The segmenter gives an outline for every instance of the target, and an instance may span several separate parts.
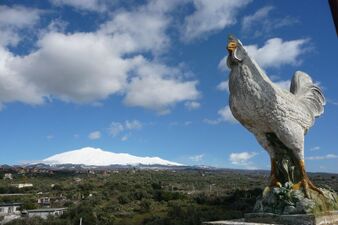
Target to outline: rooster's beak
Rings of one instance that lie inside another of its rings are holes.
[[[234,41],[230,41],[228,44],[227,48],[230,53],[232,53],[237,47],[237,43]]]

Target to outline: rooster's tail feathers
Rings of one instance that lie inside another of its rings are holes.
[[[313,82],[310,76],[303,72],[299,71],[297,71],[293,77],[291,84],[290,91],[292,93],[306,106],[313,115],[314,117],[318,117],[319,116],[324,112],[324,106],[326,103],[325,98],[321,89],[315,84]]]

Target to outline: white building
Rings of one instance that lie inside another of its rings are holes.
[[[37,203],[41,205],[42,206],[49,206],[51,202],[51,201],[50,197],[40,197],[42,198],[38,198]]]
[[[2,216],[12,214],[18,213],[20,214],[19,208],[20,208],[22,204],[20,203],[1,203],[0,206],[0,216]]]
[[[22,205],[21,203],[0,203],[0,216],[3,217],[1,224],[4,224],[11,221],[12,220],[16,219],[21,217],[21,213],[20,210],[19,210]]]
[[[29,183],[22,183],[20,184],[15,184],[11,185],[14,186],[20,189],[24,188],[33,187],[33,184]]]
[[[3,179],[6,180],[6,179],[13,180],[13,177],[11,173],[5,173]]]
[[[63,214],[67,209],[68,208],[41,208],[43,209],[26,210],[22,212],[23,215],[29,217],[29,218],[34,217],[40,217],[44,219],[47,219],[48,216],[59,216]]]

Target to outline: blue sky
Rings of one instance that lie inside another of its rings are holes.
[[[227,86],[228,72],[223,63],[227,53],[225,49],[228,34],[235,34],[247,47],[250,55],[256,59],[274,81],[286,88],[295,70],[301,70],[311,75],[323,89],[328,101],[324,114],[306,136],[305,153],[308,169],[312,171],[338,172],[337,136],[338,132],[338,89],[337,40],[327,1],[283,1],[223,0],[206,1],[202,0],[158,0],[138,1],[78,0],[16,1],[2,0],[0,7],[0,163],[15,164],[24,161],[39,160],[55,154],[88,146],[97,147],[114,152],[125,152],[140,156],[156,156],[188,165],[201,164],[227,168],[269,169],[268,155],[257,143],[253,136],[236,122],[229,111]]]

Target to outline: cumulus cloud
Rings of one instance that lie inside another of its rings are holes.
[[[288,41],[284,41],[280,38],[274,38],[267,40],[263,47],[259,47],[255,45],[244,46],[248,52],[248,54],[256,60],[258,64],[264,68],[273,67],[278,67],[282,65],[294,65],[300,62],[299,57],[302,54],[306,51],[304,44],[309,41],[306,39],[301,39]]]
[[[112,122],[109,128],[109,134],[115,137],[122,133],[126,131],[137,130],[142,128],[143,126],[143,125],[140,121],[136,120],[132,120],[132,121],[127,120],[123,122]],[[127,140],[129,136],[125,135],[121,138]]]
[[[225,72],[229,71],[229,69],[227,65],[227,56],[225,57],[219,62],[218,67],[221,71]]]
[[[125,87],[128,71],[132,63],[128,60],[120,58],[113,49],[113,42],[107,37],[89,33],[77,33],[68,35],[55,32],[46,34],[38,43],[39,50],[25,57],[16,57],[11,64],[8,65],[12,70],[23,77],[28,77],[32,87],[34,84],[38,90],[45,96],[55,97],[67,102],[86,103],[94,102],[105,98],[112,94],[119,92]]]
[[[3,5],[4,6],[0,6],[0,26],[13,26],[19,28],[27,27],[33,25],[39,20],[40,16],[41,10],[19,6],[13,6],[11,7]]]
[[[222,108],[218,111],[218,113],[221,117],[224,122],[229,122],[236,123],[238,122],[234,117],[229,106],[226,106]]]
[[[0,6],[0,45],[4,46],[8,45],[13,46],[17,45],[21,40],[23,35],[19,35],[18,31],[19,32],[24,29],[30,28],[37,24],[40,18],[40,16],[43,11],[41,10],[20,6],[11,6],[11,7],[3,5],[4,6]]]
[[[189,101],[185,103],[185,107],[189,110],[195,110],[199,108],[200,108],[201,104],[199,102],[193,101]]]
[[[231,111],[230,106],[226,105],[228,106],[222,107],[224,108],[219,109],[217,113],[219,116],[218,118],[214,120],[208,119],[204,119],[204,122],[211,125],[215,125],[219,124],[223,122],[235,123],[239,123],[238,122],[233,115]]]
[[[130,138],[129,137],[128,135],[125,135],[121,137],[121,141],[125,142],[126,141]]]
[[[335,106],[338,106],[338,101],[332,100],[333,99],[328,99],[327,102]]]
[[[91,140],[96,140],[101,138],[101,132],[99,131],[94,131],[92,132],[88,135],[88,138]]]
[[[241,28],[243,33],[252,37],[256,37],[264,35],[269,35],[270,37],[274,30],[293,25],[298,23],[300,22],[296,19],[289,16],[283,17],[279,17],[275,15],[271,15],[271,13],[275,8],[272,6],[264,6],[255,12],[254,14],[243,17],[242,21],[242,25]]]
[[[64,6],[64,5],[73,7],[77,9],[82,10],[96,11],[101,12],[106,10],[107,9],[107,5],[109,1],[105,0],[50,0],[51,3],[57,6]]]
[[[166,31],[170,23],[170,17],[166,16],[166,11],[161,11],[156,7],[152,5],[146,5],[132,11],[122,11],[115,14],[111,20],[101,25],[100,29],[100,33],[112,35],[119,40],[120,45],[116,46],[116,47],[120,46],[125,54],[137,51],[150,51],[157,52],[162,50],[169,45],[170,41],[169,37],[166,35]]]
[[[229,93],[229,80],[224,80],[226,81],[222,81],[219,85],[218,83],[217,89],[220,91],[225,91]]]
[[[42,104],[47,99],[59,99],[66,102],[85,103],[94,103],[107,98],[112,95],[124,95],[124,103],[129,106],[136,106],[156,110],[160,113],[168,113],[176,103],[197,100],[199,93],[196,80],[186,80],[184,73],[180,68],[170,67],[161,61],[147,58],[149,54],[155,55],[167,48],[170,42],[165,30],[169,27],[169,18],[164,14],[173,7],[174,3],[156,3],[156,1],[149,1],[149,3],[135,8],[131,11],[120,11],[116,13],[95,32],[78,32],[66,34],[55,29],[48,30],[41,36],[36,44],[36,49],[24,56],[13,55],[7,48],[0,48],[0,105],[9,102],[17,101],[30,104]],[[16,24],[22,24],[19,20]]]
[[[266,41],[262,47],[258,47],[257,45],[252,45],[244,46],[248,53],[250,57],[254,58],[261,67],[265,69],[275,67],[279,67],[283,65],[298,65],[302,61],[298,58],[308,50],[304,45],[308,42],[308,39],[301,39],[288,41],[284,41],[280,38],[273,38]],[[220,61],[219,66],[220,70],[224,70],[227,68],[226,64],[226,60],[227,56]]]
[[[112,122],[109,128],[109,131],[112,136],[117,136],[117,135],[125,130],[125,128],[123,124],[119,122]]]
[[[191,121],[177,122],[179,121],[172,121],[174,122],[170,122],[169,125],[169,126],[173,127],[174,126],[189,126],[194,123]]]
[[[140,129],[141,129],[143,125],[142,124],[140,121],[136,120],[131,121],[127,120],[125,122],[125,129],[129,130]]]
[[[51,140],[54,139],[54,135],[51,134],[46,136],[47,140]]]
[[[334,159],[338,159],[338,155],[332,154],[326,154],[328,155],[320,156],[316,156],[306,157],[307,160],[327,160]]]
[[[227,27],[236,23],[236,17],[239,10],[252,1],[250,0],[215,0],[211,1],[199,0],[193,0],[195,11],[191,15],[186,17],[184,22],[183,31],[183,40],[188,41],[192,40],[213,32],[219,31]]]
[[[251,29],[252,26],[261,21],[261,20],[266,18],[273,9],[273,7],[271,6],[266,6],[256,11],[253,15],[245,16],[242,20],[242,29],[246,31],[250,29]]]
[[[197,99],[200,95],[196,88],[197,81],[190,81],[182,82],[179,77],[175,77],[178,71],[175,69],[162,65],[143,62],[137,68],[138,76],[132,78],[131,81],[127,87],[127,92],[124,101],[126,105],[133,106],[139,106],[150,109],[156,110],[161,113],[167,113],[169,109],[167,108],[178,102]],[[170,76],[174,74],[174,77]]]
[[[206,154],[200,154],[198,155],[190,156],[189,159],[194,162],[201,162],[203,159],[205,155]]]
[[[243,152],[239,153],[231,153],[229,157],[230,162],[234,165],[241,165],[245,166],[250,164],[249,160],[256,156],[258,154],[255,152]]]
[[[14,55],[1,46],[0,49],[0,106],[7,102],[11,102],[18,101],[23,102],[34,105],[43,103],[44,99],[42,94],[35,85],[31,85],[30,81],[29,81],[28,77],[23,76],[16,71],[11,68],[11,65],[14,64],[17,59]]]
[[[317,151],[321,149],[320,146],[316,146],[314,147],[313,147],[309,150],[312,151]]]
[[[288,90],[290,90],[291,82],[291,80],[280,80],[282,81],[278,81],[274,83],[276,84],[282,88]]]

